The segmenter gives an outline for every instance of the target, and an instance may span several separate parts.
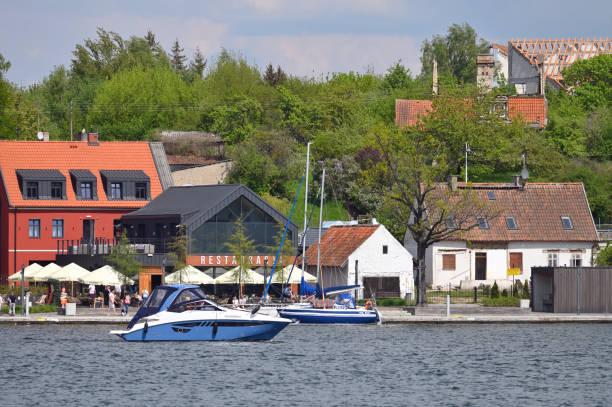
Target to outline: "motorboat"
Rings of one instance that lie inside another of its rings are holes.
[[[208,298],[199,286],[177,284],[156,287],[129,323],[126,330],[114,330],[109,333],[119,336],[127,341],[254,341],[271,340],[292,321],[288,319],[260,313],[258,306],[251,310],[230,309],[220,305]]]

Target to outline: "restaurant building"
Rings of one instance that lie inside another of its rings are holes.
[[[168,243],[174,239],[179,225],[183,226],[187,238],[188,248],[187,264],[202,268],[213,268],[213,275],[217,268],[227,269],[235,267],[238,263],[228,244],[236,229],[236,220],[241,217],[249,239],[253,241],[253,253],[248,254],[252,268],[267,266],[271,268],[274,262],[276,242],[275,238],[284,228],[288,219],[246,186],[241,184],[220,184],[218,185],[176,186],[168,189],[144,207],[121,217],[121,227],[126,230],[130,239],[142,254],[143,271],[139,277],[139,290],[151,288],[161,283],[162,271],[170,271],[164,267],[170,266],[169,250]],[[289,244],[295,248],[298,229],[296,224],[289,222],[285,244]]]
[[[99,142],[97,133],[90,133],[84,141],[0,141],[0,284],[7,284],[7,278],[22,266],[36,262],[42,265],[55,261],[60,245],[69,242],[73,247],[113,239],[119,230],[119,220],[121,216],[144,206],[172,184],[172,180],[162,143],[132,142]]]

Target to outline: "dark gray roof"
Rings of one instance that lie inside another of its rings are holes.
[[[205,222],[239,197],[244,196],[265,212],[281,223],[286,223],[287,218],[243,184],[220,184],[218,185],[181,186],[170,187],[152,201],[145,206],[133,212],[126,214],[121,218],[127,220],[143,216],[147,217],[162,216],[181,216],[181,222],[187,224],[189,229],[193,230]],[[292,227],[297,233],[297,225],[291,222]]]
[[[59,180],[64,181],[65,177],[59,170],[55,169],[15,169],[17,175],[23,178],[42,180]]]
[[[163,144],[164,143],[158,142],[150,142],[149,145],[162,187],[162,190],[165,190],[170,187],[174,185],[174,182],[171,174],[171,170],[168,161]]]
[[[94,179],[96,178],[94,174],[89,170],[85,169],[73,169],[69,170],[69,173],[76,178],[83,179]]]
[[[141,170],[100,170],[101,175],[108,179],[127,180],[149,180],[149,177]]]
[[[304,242],[304,246],[307,248],[314,244],[318,242],[318,238],[319,228],[317,227],[311,227],[307,229],[307,231],[306,236]],[[330,228],[322,228],[321,235],[323,236],[329,229]]]

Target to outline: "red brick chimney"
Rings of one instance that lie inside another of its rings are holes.
[[[93,133],[89,132],[91,133],[87,133],[87,137],[88,145],[99,145],[98,137],[98,133]]]

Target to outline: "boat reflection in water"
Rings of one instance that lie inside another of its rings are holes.
[[[155,288],[149,297],[130,322],[126,330],[116,330],[109,332],[129,341],[247,341],[270,340],[289,324],[291,320],[258,313],[259,306],[250,311],[236,310],[226,308],[217,304],[208,298],[199,286],[191,285],[168,285]]]

